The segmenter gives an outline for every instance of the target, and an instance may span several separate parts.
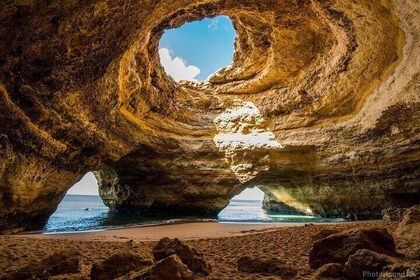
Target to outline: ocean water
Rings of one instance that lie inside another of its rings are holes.
[[[209,219],[205,219],[198,217],[169,217],[155,218],[124,215],[113,214],[103,203],[99,196],[77,195],[66,195],[54,214],[50,218],[43,231],[47,233],[60,232],[103,230],[111,228],[140,225],[170,223],[196,220],[200,221],[209,221]],[[271,215],[262,210],[262,200],[238,200],[232,199],[229,205],[220,213],[215,221],[222,222],[255,223],[292,222],[329,222],[344,221],[341,219],[327,219],[318,217],[291,215]]]

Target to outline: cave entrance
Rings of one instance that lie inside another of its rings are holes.
[[[270,220],[262,206],[264,194],[257,186],[252,188],[247,188],[239,194],[232,198],[228,206],[221,211],[218,215],[218,220],[222,222],[251,222],[266,221]]]
[[[64,198],[60,203],[53,215],[52,214],[43,230],[47,232],[59,232],[80,231],[93,230],[103,226],[104,222],[108,219],[108,213],[109,209],[104,204],[98,193],[98,183],[95,176],[92,172],[88,172],[83,178],[69,189]]]
[[[284,205],[277,201],[272,202],[273,190],[266,190],[262,185],[261,188],[255,187],[246,189],[241,193],[231,199],[229,205],[218,214],[218,222],[253,222],[257,223],[262,222],[335,222],[345,221],[342,219],[335,219],[323,218],[317,215],[312,215],[309,213],[295,213],[287,210]],[[273,204],[277,204],[283,206],[278,209],[273,209]]]
[[[208,80],[209,77],[219,69],[228,66],[233,63],[234,44],[236,32],[229,17],[225,16],[219,16],[212,18],[206,18],[202,20],[184,24],[180,27],[166,30],[160,40],[159,45],[159,51],[160,61],[166,73],[170,76],[177,82],[183,80],[200,82]]]

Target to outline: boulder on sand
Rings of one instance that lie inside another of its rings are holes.
[[[194,279],[193,273],[188,268],[177,255],[172,255],[155,263],[155,270],[159,280],[190,280]]]
[[[348,257],[355,253],[361,249],[368,249],[376,252],[393,256],[397,255],[395,247],[395,243],[393,238],[386,229],[361,229],[359,230],[351,230],[331,235],[314,242],[309,254],[309,263],[311,268],[316,269],[327,263],[339,263],[343,264],[347,261]]]
[[[370,250],[365,249],[361,249],[354,254],[349,257],[347,262],[345,263],[344,272],[347,277],[352,280],[367,279],[377,279],[380,273],[385,266],[392,264],[395,262],[392,258],[386,255],[380,254]]]
[[[153,248],[153,255],[156,262],[168,257],[172,255],[177,255],[186,266],[195,274],[203,276],[207,276],[211,272],[211,268],[209,264],[207,264],[203,257],[202,253],[198,252],[196,249],[192,248],[187,245],[183,244],[178,238],[172,239],[166,237],[160,240],[158,244]]]

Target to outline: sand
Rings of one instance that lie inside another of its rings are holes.
[[[237,259],[242,256],[266,257],[270,256],[280,258],[300,271],[295,279],[309,279],[314,271],[309,268],[308,261],[308,256],[312,243],[312,236],[324,229],[332,229],[345,230],[359,228],[386,227],[391,233],[396,230],[397,223],[379,221],[371,221],[367,222],[327,224],[241,224],[219,223],[193,223],[127,228],[106,231],[62,234],[28,234],[8,236],[0,236],[0,277],[29,263],[43,258],[64,249],[74,248],[82,252],[82,271],[75,279],[88,279],[92,264],[104,259],[117,252],[132,252],[147,257],[151,257],[151,251],[157,240],[163,237],[177,237],[202,252],[213,268],[212,273],[204,279],[280,279],[282,278],[267,275],[239,273],[236,266]]]

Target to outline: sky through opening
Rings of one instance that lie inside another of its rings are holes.
[[[184,24],[178,28],[165,30],[165,31],[159,43],[159,53],[161,63],[167,74],[173,77],[175,81],[185,80],[194,81],[204,81],[219,69],[230,65],[233,60],[234,44],[236,32],[229,17],[225,16],[218,16],[213,18],[206,18],[202,20]]]

